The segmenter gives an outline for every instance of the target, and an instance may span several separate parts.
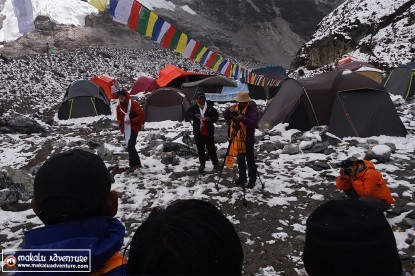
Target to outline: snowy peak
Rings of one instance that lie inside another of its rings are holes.
[[[415,1],[401,0],[388,1],[380,0],[350,0],[345,2],[322,20],[319,25],[311,40],[301,48],[294,63],[294,67],[304,66],[310,69],[318,68],[329,64],[346,54],[363,61],[369,61],[376,64],[382,68],[388,68],[411,61],[415,54]]]

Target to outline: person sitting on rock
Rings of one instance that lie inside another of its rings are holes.
[[[91,250],[91,269],[93,274],[100,275],[106,274],[119,275],[125,274],[126,261],[119,253],[122,246],[125,233],[125,228],[119,220],[114,218],[118,208],[118,197],[117,192],[111,190],[111,184],[114,180],[103,161],[98,155],[79,149],[76,149],[53,155],[42,165],[36,174],[34,182],[34,197],[31,202],[32,209],[45,226],[28,231],[24,238],[23,249],[49,249],[53,250],[60,249],[86,249]]]
[[[374,164],[367,160],[361,160],[351,157],[341,162],[340,167],[340,174],[336,181],[337,188],[344,191],[348,198],[355,199],[366,202],[374,206],[383,211],[388,210],[393,203],[394,205],[394,200],[387,185],[380,172],[376,170]]]
[[[193,132],[198,152],[199,160],[200,164],[199,168],[199,172],[202,173],[205,168],[206,158],[205,147],[207,148],[208,154],[211,161],[215,170],[219,170],[220,167],[215,147],[214,132],[215,128],[214,125],[218,120],[219,115],[217,110],[214,107],[212,102],[206,100],[205,94],[202,92],[198,92],[196,95],[196,104],[190,107],[185,113],[185,117],[193,120]]]
[[[131,241],[127,267],[127,275],[241,275],[244,255],[240,240],[231,222],[211,203],[195,199],[175,201],[165,209],[157,208],[152,210],[148,218],[138,227]]]

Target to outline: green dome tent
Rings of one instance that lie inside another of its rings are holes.
[[[415,61],[407,64],[399,66],[393,69],[385,79],[383,83],[386,89],[386,91],[392,94],[402,96],[405,100],[415,96]]]
[[[58,118],[61,120],[65,120],[69,119],[102,115],[110,115],[111,113],[110,103],[108,99],[104,90],[98,85],[88,80],[80,80],[72,83],[67,89],[62,103],[58,111]]]

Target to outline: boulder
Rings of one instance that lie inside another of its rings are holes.
[[[20,116],[15,116],[15,117],[7,119],[2,120],[2,124],[0,126],[0,133],[21,133],[25,134],[40,133],[45,133],[46,131],[47,130],[34,120],[26,117]]]
[[[174,152],[163,152],[161,155],[161,163],[167,165],[172,165],[174,166],[179,164],[180,162],[178,158]]]
[[[281,152],[281,154],[287,154],[292,155],[300,153],[300,150],[298,146],[286,145],[285,145]]]
[[[364,159],[368,160],[375,159],[380,162],[383,163],[384,163],[390,160],[391,154],[392,151],[390,147],[386,145],[376,145],[368,150],[365,155]]]
[[[10,167],[3,167],[0,173],[0,206],[11,203],[16,202],[19,200],[26,201],[33,197],[33,179],[26,171],[13,169]]]
[[[268,152],[268,153],[273,151],[276,150],[275,145],[274,143],[270,142],[265,142],[267,143],[262,143],[259,147],[260,151],[263,152]]]
[[[197,152],[193,149],[183,144],[172,142],[165,142],[163,145],[163,152],[173,152],[177,155],[182,157],[191,156],[197,156]]]
[[[92,149],[96,149],[103,146],[104,143],[99,139],[95,138],[92,138],[87,140],[87,145]]]
[[[309,150],[309,152],[314,153],[324,153],[328,148],[329,144],[326,140],[326,142],[317,143],[312,146]]]

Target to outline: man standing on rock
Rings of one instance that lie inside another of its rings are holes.
[[[216,151],[215,147],[214,132],[214,123],[218,121],[218,111],[214,107],[212,102],[206,100],[204,93],[200,92],[196,94],[196,104],[190,107],[185,113],[185,117],[193,120],[193,132],[198,152],[199,160],[200,161],[199,172],[202,173],[205,168],[206,159],[205,148],[206,147],[214,168],[215,170],[219,170],[220,168]]]
[[[117,114],[117,121],[121,132],[124,136],[127,149],[129,156],[129,169],[131,173],[142,165],[137,151],[135,147],[138,134],[138,132],[142,129],[142,125],[144,120],[144,112],[140,105],[137,101],[130,99],[130,94],[124,89],[122,89],[117,92],[119,103],[116,108]]]

